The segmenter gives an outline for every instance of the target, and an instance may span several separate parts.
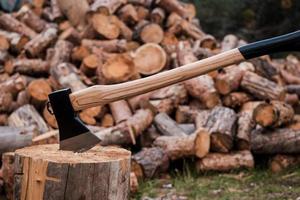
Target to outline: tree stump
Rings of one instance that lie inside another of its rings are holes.
[[[50,145],[41,145],[23,148],[16,151],[15,156],[14,189],[14,199],[95,199],[99,199],[103,200],[108,199],[121,200],[128,199],[130,187],[129,183],[130,177],[130,152],[121,148],[111,147],[103,147],[97,146],[87,152],[81,153],[74,153],[70,151],[62,151],[58,150],[59,146],[55,143]]]

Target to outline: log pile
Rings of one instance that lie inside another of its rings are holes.
[[[75,91],[97,84],[114,84],[138,79],[196,61],[239,46],[246,43],[232,34],[219,41],[202,30],[193,5],[176,0],[96,0],[92,1],[76,0],[76,3],[65,0],[33,1],[33,5],[24,5],[19,11],[10,14],[0,13],[0,134],[1,153],[12,151],[28,145],[57,143],[57,123],[46,107],[47,95],[54,90],[68,87]],[[118,145],[131,149],[133,154],[131,162],[132,191],[136,191],[140,178],[151,178],[167,172],[173,161],[189,157],[195,157],[195,166],[199,172],[214,171],[229,171],[235,169],[254,167],[254,155],[259,154],[270,154],[275,156],[270,162],[271,169],[276,171],[299,163],[300,148],[296,145],[300,143],[300,108],[299,104],[300,88],[300,60],[292,54],[283,59],[272,59],[268,56],[241,63],[161,89],[128,99],[80,111],[79,116],[101,140],[101,145]],[[3,154],[3,172],[9,171],[13,158],[13,154]],[[11,198],[11,177],[4,176],[5,186],[8,198]]]

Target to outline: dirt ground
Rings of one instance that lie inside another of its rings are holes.
[[[299,168],[287,170],[281,173],[275,174],[265,169],[258,169],[247,171],[243,171],[219,174],[219,173],[198,174],[194,173],[189,170],[182,174],[175,174],[168,177],[144,182],[140,184],[140,190],[131,199],[154,200],[187,200],[185,199],[200,200],[300,200],[300,166]]]

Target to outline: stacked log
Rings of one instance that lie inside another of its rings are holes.
[[[176,0],[143,1],[139,0],[87,1],[81,0],[71,4],[65,0],[55,0],[36,6],[25,5],[19,12],[0,15],[0,111],[1,153],[12,151],[25,146],[58,143],[57,122],[46,106],[47,96],[50,92],[68,87],[76,91],[98,84],[115,84],[142,78],[171,69],[235,48],[244,42],[234,35],[226,35],[221,42],[202,30],[196,15],[194,5]],[[148,93],[108,104],[79,111],[78,115],[83,122],[91,127],[95,135],[101,139],[101,146],[118,145],[132,150],[132,191],[136,191],[139,178],[151,178],[167,172],[171,162],[192,156],[196,161],[195,165],[199,172],[210,171],[228,171],[235,169],[254,167],[254,156],[258,154],[271,154],[275,156],[270,163],[271,168],[276,171],[299,163],[300,150],[298,146],[300,125],[299,115],[300,81],[300,61],[297,57],[290,55],[285,59],[272,59],[267,56],[244,62]],[[7,160],[7,154],[2,157]]]

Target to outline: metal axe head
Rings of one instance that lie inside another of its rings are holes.
[[[83,123],[78,117],[75,112],[69,97],[71,93],[71,89],[62,89],[49,94],[49,100],[58,125],[59,131],[60,149],[65,150],[69,150],[77,152],[82,152],[87,150],[91,148],[95,145],[100,142],[99,138],[98,138],[93,134],[91,132]]]

